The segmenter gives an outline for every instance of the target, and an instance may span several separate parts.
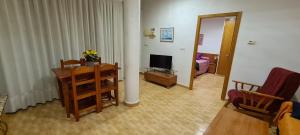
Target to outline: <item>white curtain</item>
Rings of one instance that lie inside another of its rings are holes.
[[[103,62],[110,63],[118,62],[121,69],[119,78],[123,78],[123,49],[123,4],[121,0],[0,0],[0,80],[0,94],[7,94],[9,97],[6,112],[14,112],[20,109],[35,105],[38,103],[43,103],[57,97],[57,86],[55,78],[50,68],[59,67],[59,59],[79,59],[83,51],[87,49],[96,49],[101,57]]]

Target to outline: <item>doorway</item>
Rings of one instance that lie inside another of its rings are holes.
[[[224,23],[224,28],[222,40],[220,50],[220,54],[215,56],[217,56],[218,57],[214,57],[213,61],[218,60],[215,64],[216,75],[217,74],[224,76],[224,83],[222,90],[221,99],[224,100],[226,95],[228,85],[232,62],[234,55],[235,47],[238,33],[241,19],[242,12],[233,12],[229,13],[225,13],[215,14],[204,15],[198,16],[198,20],[196,33],[192,63],[191,72],[190,83],[189,87],[191,91],[193,88],[194,78],[196,74],[196,57],[198,57],[198,47],[200,43],[201,45],[203,41],[204,40],[200,38],[206,35],[200,34],[203,19],[218,18],[225,18]]]

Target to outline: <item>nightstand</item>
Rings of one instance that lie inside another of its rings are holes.
[[[217,67],[216,63],[209,63],[208,72],[209,73],[215,74],[216,72],[216,65]]]

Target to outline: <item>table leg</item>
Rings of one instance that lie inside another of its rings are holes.
[[[65,103],[64,105],[64,96],[62,88],[62,83],[57,77],[58,88],[59,86],[58,92],[61,103],[64,108]]]
[[[68,119],[70,116],[70,104],[69,101],[70,103],[69,96],[69,91],[68,93],[69,90],[68,85],[66,81],[63,81],[62,83],[62,87],[64,98],[64,102],[66,110],[67,115]]]

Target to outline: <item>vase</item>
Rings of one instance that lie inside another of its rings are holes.
[[[89,66],[94,66],[95,64],[95,62],[86,62],[86,65]]]

